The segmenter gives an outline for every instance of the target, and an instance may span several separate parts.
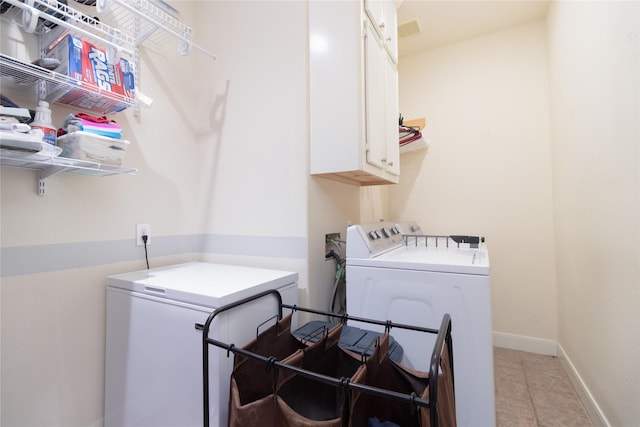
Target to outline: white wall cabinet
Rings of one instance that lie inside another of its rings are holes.
[[[370,2],[309,2],[310,84],[310,166],[311,174],[357,185],[377,185],[398,183],[399,177],[397,59],[393,54],[397,49],[396,35],[397,29],[394,6],[390,0]]]

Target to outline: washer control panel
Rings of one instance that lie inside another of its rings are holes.
[[[399,227],[394,222],[378,222],[355,225],[350,226],[347,230],[347,257],[369,258],[373,257],[402,245],[403,241],[403,236]]]

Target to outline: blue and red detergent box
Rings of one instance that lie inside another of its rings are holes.
[[[125,109],[134,98],[135,81],[132,66],[126,59],[122,58],[115,64],[108,64],[105,50],[87,41],[72,35],[67,35],[46,53],[47,57],[58,59],[60,64],[55,71],[75,79],[85,90],[73,89],[64,93],[57,101],[99,113],[116,112]]]

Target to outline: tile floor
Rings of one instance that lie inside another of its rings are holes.
[[[558,358],[502,348],[494,346],[494,368],[496,400],[496,411],[497,427],[592,427],[593,425],[574,388]]]

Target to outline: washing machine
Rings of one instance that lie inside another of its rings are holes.
[[[194,262],[110,276],[107,280],[105,386],[105,427],[201,427],[203,423],[202,334],[195,324],[204,324],[210,314],[217,308],[269,289],[279,289],[284,304],[297,304],[297,273],[239,266]],[[256,326],[277,313],[277,299],[265,297],[215,317],[209,337],[242,346],[256,336]],[[229,382],[234,356],[227,357],[226,352],[211,350],[210,355],[210,426],[227,427]]]
[[[452,324],[456,410],[458,426],[495,426],[495,418],[490,275],[489,253],[483,238],[476,236],[428,236],[414,233],[421,229],[414,223],[415,227],[400,226],[392,221],[349,226],[347,230],[346,265],[347,313],[352,316],[371,318],[437,329],[444,313],[451,314]],[[413,367],[422,371],[428,371],[429,358],[435,341],[435,335],[408,330],[392,330],[391,334],[402,347],[406,358]]]

